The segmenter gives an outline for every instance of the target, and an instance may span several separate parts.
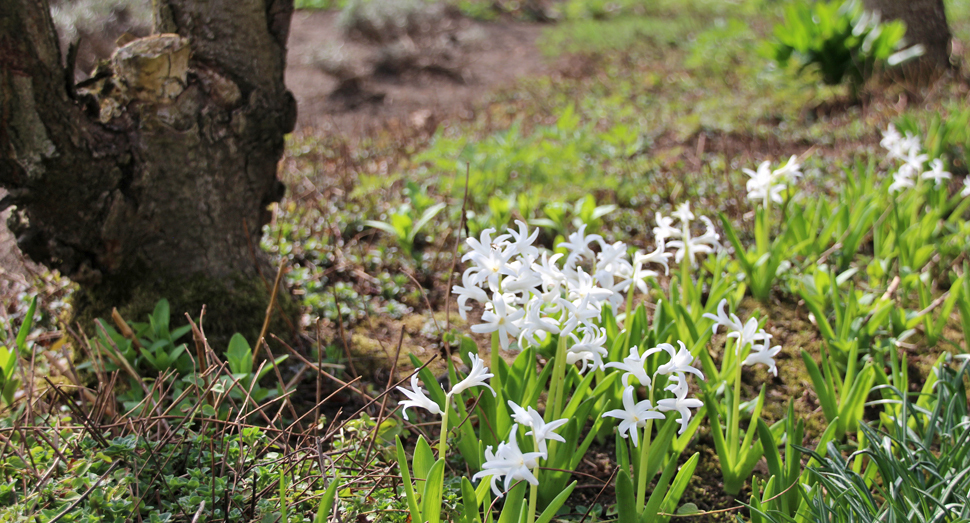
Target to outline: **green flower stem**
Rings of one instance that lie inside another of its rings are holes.
[[[491,340],[491,365],[490,369],[493,376],[490,380],[495,393],[495,411],[488,413],[490,419],[494,422],[499,419],[499,413],[505,411],[503,380],[499,365],[503,363],[500,351],[501,346],[498,331],[492,333]]]
[[[756,232],[756,238],[757,250],[759,257],[764,255],[769,251],[770,223],[770,208],[771,200],[768,195],[770,192],[770,187],[766,192],[763,204],[764,211],[760,226]]]
[[[566,341],[567,336],[560,335],[558,341],[554,364],[552,381],[555,392],[552,402],[553,407],[551,420],[559,419],[563,408],[564,382],[565,367]]]
[[[496,391],[503,391],[501,378],[501,374],[499,370],[499,365],[501,361],[499,333],[496,331],[491,334],[491,370],[494,375],[491,379],[491,383]]]
[[[451,398],[451,393],[445,395],[445,403],[443,411],[438,447],[438,455],[439,459],[445,458],[448,448],[447,438],[448,432],[448,426]]]
[[[625,335],[625,342],[623,346],[624,352],[629,350],[632,332],[631,333],[632,319],[634,315],[633,306],[633,290],[635,287],[635,283],[631,283],[630,287],[627,294],[625,315],[624,328],[626,332]],[[601,377],[597,376],[597,380]]]
[[[692,294],[691,289],[693,285],[690,275],[689,256],[686,252],[681,262],[680,279],[681,292],[680,293],[681,303],[685,310],[690,310],[690,297],[688,293]],[[689,250],[689,246],[685,246],[685,249]]]
[[[736,344],[734,377],[732,403],[730,411],[732,415],[730,421],[727,438],[729,455],[733,463],[736,462],[738,452],[740,409],[741,361],[741,341],[739,337]]]
[[[645,497],[648,480],[646,476],[647,463],[650,449],[652,432],[652,419],[648,419],[645,424],[643,436],[641,443],[641,453],[638,470],[637,469],[638,478],[636,494],[636,507],[638,515],[645,509]],[[654,390],[652,386],[649,389],[649,397],[651,405],[654,403]]]
[[[529,503],[529,507],[527,519],[527,523],[535,523],[535,517],[538,494],[538,484],[530,485]],[[534,441],[533,448],[534,452],[539,450],[539,443],[534,433],[533,438]],[[540,474],[540,470],[538,466],[534,472],[534,475],[538,481]],[[515,437],[514,433],[511,437]]]
[[[535,484],[530,485],[529,506],[528,516],[527,523],[535,523],[535,518],[536,506],[538,494],[538,486],[539,485]]]

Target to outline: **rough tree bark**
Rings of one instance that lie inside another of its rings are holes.
[[[63,62],[47,0],[1,0],[0,5],[0,185],[9,191],[0,208],[16,205],[12,227],[22,251],[32,259],[62,272],[80,285],[79,313],[91,317],[103,314],[114,304],[128,304],[130,313],[139,317],[161,295],[173,300],[173,312],[189,311],[207,301],[210,313],[227,315],[225,329],[232,330],[265,311],[267,292],[257,277],[261,228],[268,221],[267,206],[281,198],[284,188],[276,176],[286,134],[293,129],[296,116],[295,100],[283,82],[287,37],[294,0],[155,0],[155,35],[125,45],[88,80],[75,85],[71,52]]]
[[[949,56],[949,46],[951,35],[946,18],[943,0],[863,0],[866,10],[878,11],[884,20],[900,19],[907,25],[906,39],[909,44],[922,44],[925,48],[925,54],[919,59],[920,64],[937,68],[946,68],[950,67]]]

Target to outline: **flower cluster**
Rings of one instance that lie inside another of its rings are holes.
[[[567,418],[545,423],[539,413],[531,407],[524,409],[509,399],[508,404],[513,413],[513,418],[516,422],[512,427],[508,442],[501,442],[495,451],[489,445],[485,451],[485,461],[480,472],[473,475],[473,480],[491,476],[491,490],[500,498],[503,494],[503,490],[499,489],[497,483],[500,478],[504,476],[504,490],[508,491],[513,480],[524,480],[533,485],[538,485],[538,480],[532,472],[537,467],[540,459],[545,460],[548,455],[547,440],[565,442],[563,437],[553,432],[568,422]],[[519,424],[531,428],[525,435],[533,435],[538,451],[523,453],[518,446],[517,436]]]
[[[669,238],[673,240],[667,242],[667,246],[677,249],[674,260],[679,264],[684,258],[688,259],[692,267],[697,267],[696,255],[702,253],[711,253],[720,248],[719,237],[715,230],[712,221],[705,216],[699,217],[705,226],[704,234],[695,237],[691,235],[691,223],[696,217],[691,211],[689,202],[684,202],[668,218],[657,212],[655,216],[657,226],[652,230],[657,240],[659,250],[663,250],[664,244]],[[679,228],[674,226],[675,218],[678,222]]]
[[[750,178],[746,185],[748,200],[762,201],[766,208],[769,201],[780,204],[784,201],[782,195],[789,185],[802,176],[799,163],[796,156],[792,156],[787,164],[775,170],[771,170],[769,161],[762,162],[756,171],[748,169],[742,169]]]
[[[772,375],[777,376],[777,369],[774,358],[781,350],[781,346],[771,346],[770,341],[773,336],[760,327],[757,318],[749,318],[747,322],[742,322],[736,314],[726,314],[727,299],[719,303],[717,315],[707,313],[702,316],[714,320],[713,331],[716,334],[720,326],[726,327],[728,331],[727,338],[736,338],[735,354],[740,355],[744,347],[750,344],[752,350],[742,362],[742,365],[752,366],[759,363],[767,365]]]
[[[610,362],[606,367],[619,369],[624,372],[622,379],[625,388],[622,399],[623,408],[604,413],[603,417],[614,417],[621,420],[618,430],[623,438],[632,437],[634,446],[638,446],[638,429],[644,427],[648,419],[664,419],[663,412],[674,411],[679,412],[680,434],[685,431],[690,421],[692,408],[696,409],[703,405],[699,399],[688,397],[688,386],[685,374],[690,373],[704,379],[702,372],[692,366],[693,357],[682,342],[678,341],[679,350],[670,344],[663,343],[640,354],[636,346],[630,349],[630,356],[625,358],[622,363]],[[629,383],[631,378],[635,378],[642,385],[649,387],[653,380],[645,371],[646,359],[651,355],[665,350],[671,358],[667,363],[658,367],[654,377],[659,374],[668,376],[669,385],[664,389],[674,394],[673,398],[659,399],[655,407],[649,399],[634,403],[635,387]]]
[[[952,177],[951,173],[944,171],[944,163],[939,159],[934,159],[930,164],[930,170],[924,171],[924,166],[929,157],[923,153],[919,137],[915,136],[908,132],[903,137],[891,123],[884,133],[880,145],[888,151],[887,157],[891,160],[901,162],[901,164],[893,175],[893,182],[889,188],[890,193],[895,193],[907,188],[915,187],[917,178],[921,180],[932,180],[937,188],[945,181]],[[970,189],[963,191],[970,194]]]
[[[424,390],[419,385],[417,372],[411,376],[411,390],[398,386],[397,390],[403,393],[409,399],[399,403],[403,407],[402,412],[405,419],[409,420],[407,413],[407,408],[414,407],[422,408],[435,415],[443,414],[440,406],[426,395]],[[495,390],[485,381],[494,376],[484,364],[483,360],[473,353],[469,352],[468,355],[472,364],[472,368],[465,379],[456,384],[447,394],[450,397],[470,388],[480,386],[486,387],[496,396]]]
[[[553,255],[542,253],[533,244],[539,234],[537,229],[530,234],[526,223],[517,220],[518,229],[492,238],[495,229],[486,229],[479,237],[466,240],[470,250],[461,260],[471,264],[462,275],[462,284],[452,287],[458,302],[459,313],[464,319],[471,308],[469,300],[484,304],[483,323],[470,328],[476,333],[497,333],[502,348],[508,350],[511,338],[517,339],[520,346],[539,345],[550,335],[568,336],[573,342],[567,355],[569,364],[582,363],[584,372],[590,368],[603,368],[606,333],[596,324],[606,303],[616,311],[624,301],[624,295],[635,287],[643,292],[647,290],[645,279],[657,276],[657,272],[644,268],[649,263],[666,266],[670,254],[665,253],[662,239],[658,241],[657,249],[649,253],[637,252],[630,260],[628,247],[624,242],[607,243],[598,235],[585,233],[585,225],[558,246],[567,252]],[[598,253],[590,247],[598,244]]]

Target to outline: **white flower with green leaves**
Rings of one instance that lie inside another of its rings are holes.
[[[761,201],[767,207],[769,201],[780,204],[784,202],[782,195],[787,188],[789,184],[801,177],[800,165],[796,156],[791,156],[788,162],[783,166],[771,171],[770,161],[764,161],[756,171],[748,169],[742,169],[750,177],[746,185],[748,200]]]
[[[605,365],[606,368],[615,368],[623,372],[622,381],[624,387],[629,386],[629,380],[631,376],[637,379],[642,386],[649,387],[652,382],[650,377],[646,372],[644,365],[647,357],[655,351],[646,350],[642,355],[638,352],[637,346],[632,346],[630,350],[629,356],[624,358],[622,363],[616,362],[610,362]]]
[[[472,364],[471,368],[467,376],[453,387],[447,394],[446,407],[449,405],[451,397],[471,388],[482,386],[488,388],[495,397],[496,393],[486,380],[495,377],[476,354],[469,352],[468,356]],[[395,388],[404,394],[408,399],[399,403],[403,408],[402,413],[405,419],[409,420],[406,410],[412,407],[422,408],[435,415],[444,414],[438,404],[427,396],[419,384],[418,373],[411,375],[411,390],[399,386]]]
[[[513,410],[512,418],[517,423],[530,428],[526,435],[532,435],[536,442],[538,450],[542,453],[544,458],[547,454],[547,440],[553,440],[565,443],[565,439],[554,432],[567,423],[569,419],[561,419],[546,423],[538,412],[530,406],[524,409],[520,406],[511,400],[508,400],[508,405]]]
[[[700,236],[692,236],[691,223],[695,219],[695,215],[690,211],[690,202],[683,202],[671,216],[679,221],[680,229],[672,227],[672,220],[657,213],[657,220],[658,226],[653,229],[656,237],[665,241],[667,247],[675,248],[674,260],[677,264],[686,258],[692,267],[697,267],[696,255],[711,253],[720,248],[719,236],[715,230],[712,222],[704,215],[699,218],[705,226],[705,232]]]
[[[938,188],[942,184],[944,180],[949,180],[952,176],[950,172],[945,171],[943,162],[939,159],[935,159],[930,163],[931,167],[930,171],[923,172],[920,176],[921,179],[926,180],[932,180],[934,183],[934,187]]]
[[[623,408],[609,411],[603,414],[603,417],[613,417],[621,420],[617,429],[622,438],[631,438],[635,448],[639,443],[638,428],[642,428],[648,419],[664,419],[665,415],[655,410],[649,399],[634,403],[635,388],[631,386],[626,386],[623,393],[622,400]]]
[[[409,398],[399,404],[403,406],[402,413],[405,420],[409,420],[407,409],[413,407],[422,408],[435,415],[441,414],[440,406],[435,402],[425,395],[424,391],[419,385],[417,372],[411,376],[411,390],[398,386],[397,389]]]
[[[770,336],[763,340],[761,344],[753,344],[751,351],[742,363],[744,365],[753,366],[757,364],[765,364],[773,375],[777,377],[777,368],[774,358],[782,350],[781,346],[770,347]]]
[[[607,337],[605,329],[594,325],[585,325],[578,330],[582,332],[582,338],[577,337],[575,333],[568,334],[573,344],[568,346],[566,354],[566,364],[571,365],[582,361],[581,375],[591,368],[595,370],[604,368],[603,357],[608,356],[608,351],[605,347]]]
[[[489,369],[485,365],[483,360],[473,353],[469,352],[468,356],[472,364],[472,366],[467,376],[452,388],[448,395],[456,395],[470,388],[481,386],[488,388],[493,394],[493,397],[497,395],[494,389],[487,383],[487,379],[494,377],[494,374],[488,372]]]
[[[494,454],[490,445],[485,450],[485,461],[482,466],[482,470],[473,476],[473,481],[491,476],[491,488],[496,497],[502,497],[511,487],[513,481],[523,480],[532,485],[539,485],[539,481],[531,471],[538,467],[538,460],[546,457],[544,452],[535,452],[523,453],[519,448],[516,436],[519,425],[513,424],[508,442],[500,442]],[[498,487],[497,482],[504,477],[504,491]]]
[[[671,359],[666,363],[658,367],[657,373],[666,375],[670,375],[678,373],[693,373],[701,379],[705,379],[703,373],[698,369],[692,366],[694,359],[690,352],[682,341],[678,340],[679,350],[675,349],[673,345],[666,343],[659,344],[657,349],[661,349],[667,352]]]
[[[471,331],[478,333],[486,333],[497,332],[503,350],[509,350],[509,336],[516,337],[520,334],[521,328],[517,322],[525,316],[526,311],[522,309],[517,309],[506,301],[506,296],[495,292],[492,300],[486,305],[487,309],[482,315],[482,319],[485,323],[471,326]]]
[[[671,411],[675,411],[679,413],[680,417],[677,421],[681,426],[678,433],[681,434],[686,430],[692,416],[690,409],[696,409],[703,406],[703,402],[695,398],[687,398],[688,390],[685,377],[681,375],[674,379],[675,384],[667,389],[675,394],[674,398],[665,398],[657,401],[657,409],[662,412]]]

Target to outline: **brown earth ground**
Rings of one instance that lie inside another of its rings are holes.
[[[374,131],[395,120],[433,129],[436,123],[471,111],[477,101],[489,92],[512,84],[516,78],[528,74],[542,74],[550,71],[535,44],[542,25],[508,21],[490,23],[461,19],[455,23],[463,33],[472,35],[473,42],[462,50],[465,55],[457,67],[446,70],[411,70],[396,74],[369,74],[364,80],[364,90],[371,95],[370,99],[348,104],[345,98],[332,95],[339,85],[338,80],[313,64],[315,52],[337,45],[335,51],[350,56],[351,61],[368,61],[378,50],[378,46],[363,41],[346,38],[337,23],[338,12],[303,11],[295,14],[292,21],[289,42],[289,64],[286,74],[286,83],[296,97],[299,109],[298,131],[341,134],[349,137]]]

